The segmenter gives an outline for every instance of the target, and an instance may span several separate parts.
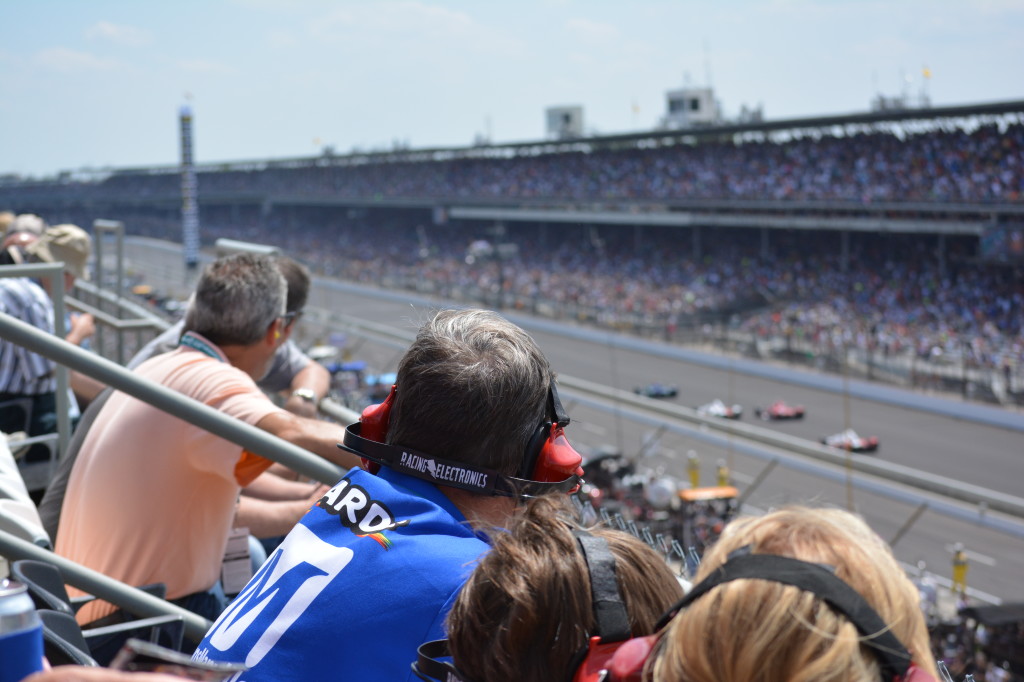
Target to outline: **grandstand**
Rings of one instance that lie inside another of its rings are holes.
[[[916,381],[919,360],[953,365],[922,382],[1005,402],[1024,400],[1024,332],[1017,311],[1024,300],[1024,162],[1024,100],[980,105],[903,110],[499,145],[200,164],[197,169],[204,244],[227,238],[267,243],[298,254],[322,274],[503,306],[681,341],[714,339],[730,345],[726,331],[739,329],[763,342],[754,352],[813,358],[818,366],[836,368],[836,349],[856,348],[861,374]],[[98,216],[122,219],[131,233],[180,241],[181,180],[177,165],[71,173],[44,180],[9,178],[0,181],[0,206],[88,225]],[[467,246],[482,239],[510,245],[468,263]],[[882,367],[888,357],[903,361]]]

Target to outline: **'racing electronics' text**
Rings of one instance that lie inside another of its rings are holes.
[[[428,473],[436,480],[443,482],[456,483],[485,490],[489,490],[494,486],[490,484],[490,475],[483,471],[467,469],[457,466],[438,462],[434,459],[416,454],[412,454],[403,451],[397,467],[422,473]]]

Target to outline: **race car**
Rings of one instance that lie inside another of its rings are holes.
[[[651,398],[665,398],[676,397],[678,393],[678,388],[674,386],[670,386],[655,382],[644,386],[636,387],[633,390],[634,393]]]
[[[739,419],[742,414],[742,406],[738,404],[726,405],[721,399],[716,399],[711,402],[697,407],[696,409],[697,413],[703,416],[711,416],[729,419]]]
[[[764,420],[781,420],[802,419],[805,413],[805,409],[803,405],[790,405],[781,400],[777,400],[766,408],[759,407],[755,408],[755,415]]]
[[[879,446],[879,440],[877,436],[872,436],[866,438],[859,436],[851,427],[839,433],[829,436],[821,438],[820,442],[831,447],[852,452],[873,452],[877,450]]]

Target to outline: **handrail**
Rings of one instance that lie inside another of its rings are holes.
[[[78,371],[241,446],[254,453],[283,464],[300,473],[332,486],[342,475],[341,468],[286,441],[224,414],[215,409],[144,378],[112,362],[39,330],[5,313],[0,313],[0,336],[19,344],[62,365]]]
[[[342,469],[288,442],[142,377],[114,363],[31,326],[5,313],[0,312],[0,337],[23,346],[64,366],[74,369],[233,442],[255,453],[281,463],[298,472],[329,485],[335,484],[342,474]],[[28,558],[54,563],[62,572],[67,583],[143,617],[171,614],[183,616],[186,636],[198,643],[211,626],[211,622],[189,611],[129,586],[0,530],[0,555],[13,559]],[[341,407],[338,415],[344,418],[355,415]]]
[[[88,568],[0,529],[0,554],[10,560],[30,559],[46,562],[57,567],[67,583],[99,598],[112,603],[137,616],[146,617],[170,615],[183,617],[185,636],[196,642],[200,642],[213,623],[188,610]]]
[[[343,424],[352,424],[360,419],[360,414],[329,398],[325,397],[320,402],[318,408],[319,412]]]
[[[122,319],[110,314],[72,297],[67,297],[68,308],[69,307],[84,313],[90,314],[97,320],[108,326],[112,327],[118,330],[145,329],[157,329],[162,331],[159,326],[154,324],[153,320],[142,318]]]
[[[119,295],[98,287],[94,283],[76,280],[76,288],[96,297],[114,304],[119,308],[140,318],[149,321],[150,325],[162,332],[171,326],[171,323],[135,302]]]

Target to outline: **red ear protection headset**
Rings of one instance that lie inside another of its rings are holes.
[[[555,417],[553,421],[543,421],[537,428],[527,445],[522,465],[516,477],[504,475],[492,470],[440,458],[399,446],[385,444],[396,387],[392,387],[384,402],[364,408],[360,421],[347,427],[340,447],[362,458],[368,470],[375,473],[382,465],[437,484],[460,488],[486,494],[514,497],[528,497],[552,491],[571,492],[577,490],[583,473],[581,455],[575,451],[565,436],[564,428],[570,421],[561,404],[553,380],[548,391],[548,408]]]
[[[600,559],[581,541],[590,571],[595,613],[598,619],[598,635],[591,638],[589,648],[581,653],[582,662],[576,669],[571,682],[642,682],[644,669],[666,627],[679,611],[723,583],[747,578],[773,581],[794,586],[814,594],[851,622],[862,636],[862,643],[871,648],[881,666],[882,682],[938,682],[933,676],[913,663],[911,655],[873,608],[851,587],[835,575],[830,567],[781,556],[764,554],[751,554],[749,546],[734,552],[723,565],[697,585],[679,602],[663,615],[656,628],[658,634],[629,639],[628,620],[625,625],[625,636],[620,628],[612,635],[602,634],[602,613],[617,610],[608,591],[608,582],[600,577],[595,581],[595,566],[607,565],[607,560]],[[439,656],[449,655],[446,639],[422,644],[412,670],[423,680],[470,682],[450,663],[437,660]],[[618,603],[622,605],[617,584],[612,582]],[[625,618],[624,606],[621,616],[610,616],[611,623],[616,618]],[[614,560],[612,556],[612,581],[614,581]],[[611,557],[606,544],[604,551]],[[704,646],[700,641],[693,646]]]

